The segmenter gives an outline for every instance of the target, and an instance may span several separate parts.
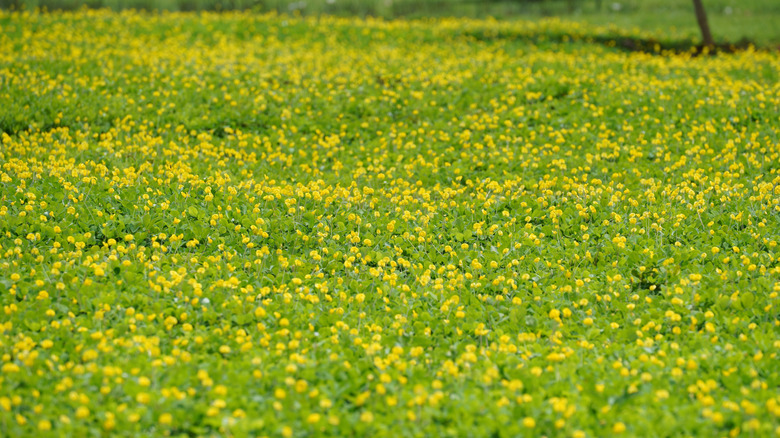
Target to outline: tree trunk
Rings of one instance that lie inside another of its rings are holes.
[[[693,0],[694,7],[697,20],[699,26],[701,31],[704,45],[710,47],[714,46],[714,41],[711,34],[707,18],[706,12],[703,5],[702,0]]]

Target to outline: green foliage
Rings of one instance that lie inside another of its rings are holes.
[[[215,11],[248,10],[263,12],[292,13],[312,16],[327,15],[394,18],[451,17],[468,17],[481,18],[492,17],[529,19],[542,17],[559,16],[598,25],[615,25],[625,29],[637,28],[662,34],[677,28],[687,35],[699,35],[690,0],[627,0],[615,1],[593,0],[384,0],[309,0],[301,1],[279,0],[0,0],[0,8],[33,10],[40,7],[49,10],[75,10],[83,7],[119,10],[134,9],[152,11]],[[734,44],[747,41],[760,46],[780,46],[780,29],[776,24],[780,19],[780,8],[775,0],[707,0],[705,4],[716,42]]]
[[[159,13],[82,11],[52,14],[0,12],[0,339],[0,436],[614,436],[768,436],[778,433],[780,323],[778,319],[780,207],[780,59],[776,52],[754,50],[707,56],[674,45],[689,38],[684,31],[665,35],[551,19],[530,22],[463,19],[387,20],[244,13]],[[626,51],[624,40],[655,42],[647,51]]]

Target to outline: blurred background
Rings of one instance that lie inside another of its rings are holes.
[[[530,19],[553,16],[600,25],[612,24],[626,28],[635,28],[662,33],[671,29],[694,36],[700,34],[691,0],[296,0],[40,0],[0,0],[0,9],[20,9],[73,10],[84,7],[120,10],[131,9],[155,11],[215,11],[244,10],[298,14],[306,16],[325,14],[344,16],[369,16],[386,18],[459,17],[514,19]],[[759,46],[780,47],[780,0],[703,0],[715,42],[736,42],[748,40]]]

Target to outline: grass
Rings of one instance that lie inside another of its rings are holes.
[[[716,40],[722,42],[737,42],[746,38],[759,46],[780,47],[780,7],[776,2],[756,0],[750,1],[723,1],[705,0],[704,3],[708,13],[708,20]],[[699,31],[690,1],[662,1],[626,2],[617,2],[622,5],[619,11],[604,13],[592,13],[584,12],[576,18],[595,25],[613,24],[623,28],[637,28],[662,34],[672,30],[679,30],[688,35],[699,37]],[[605,9],[611,9],[609,3]]]
[[[678,29],[687,36],[698,36],[699,32],[690,0],[630,0],[612,1],[598,0],[494,1],[454,0],[312,0],[293,2],[286,0],[121,0],[0,0],[0,7],[61,9],[72,10],[84,6],[121,10],[130,8],[150,10],[254,10],[258,12],[274,11],[310,15],[326,14],[344,16],[375,16],[387,18],[405,17],[409,18],[457,16],[462,17],[485,18],[490,16],[506,18],[523,18],[556,16],[597,25],[613,24],[626,29],[636,28],[661,34]],[[780,47],[780,6],[774,0],[706,0],[705,4],[715,39],[721,43],[735,43],[744,39],[763,47]]]
[[[778,236],[780,232],[780,54],[756,49],[703,56],[662,46],[692,39],[683,28],[666,33],[575,23],[556,18],[504,21],[460,18],[395,20],[243,13],[154,13],[81,10],[73,13],[0,12],[0,436],[573,436],[772,436],[780,434],[780,348]],[[658,50],[628,51],[619,41],[658,41]]]

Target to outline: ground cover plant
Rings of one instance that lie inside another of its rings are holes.
[[[778,291],[780,63],[777,53],[754,50],[714,55],[658,51],[630,52],[598,42],[611,30],[552,19],[535,22],[454,19],[395,21],[233,14],[80,12],[49,14],[0,12],[0,357],[0,435],[7,436],[610,436],[768,436],[780,434]],[[630,31],[627,37],[654,37]]]
[[[698,43],[702,40],[691,0],[623,0],[615,1],[593,0],[309,0],[302,1],[284,0],[0,0],[0,9],[25,10],[77,10],[84,7],[99,9],[106,8],[119,11],[131,9],[154,11],[213,11],[250,10],[257,13],[275,12],[313,16],[324,15],[395,18],[450,17],[518,19],[535,20],[553,15],[596,25],[616,25],[624,29],[636,28],[662,35],[673,29],[672,33],[694,39]],[[765,47],[780,47],[780,4],[775,0],[703,0],[716,45],[744,45],[748,43]]]

